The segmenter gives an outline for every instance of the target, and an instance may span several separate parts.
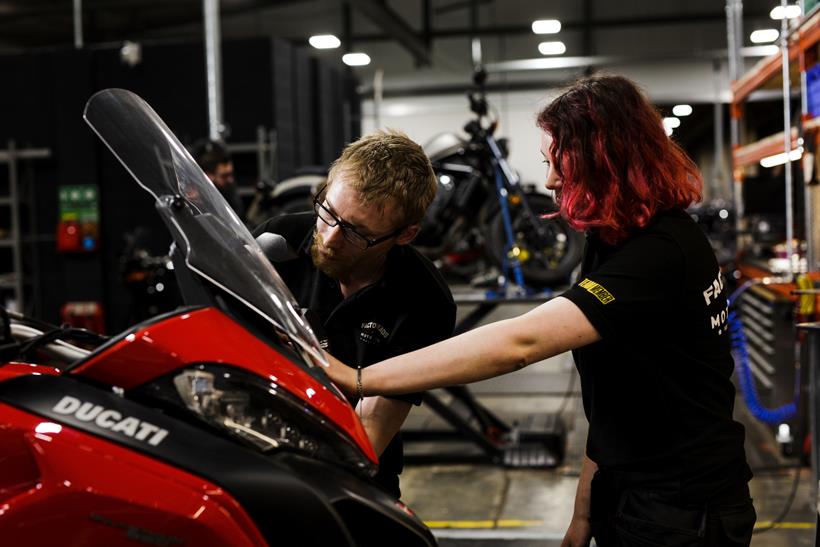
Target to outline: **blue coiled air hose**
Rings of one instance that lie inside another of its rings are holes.
[[[753,416],[764,423],[777,425],[786,421],[796,415],[799,402],[800,388],[800,369],[798,368],[795,374],[795,395],[793,401],[773,409],[765,408],[760,401],[754,379],[750,368],[747,342],[742,323],[736,312],[731,310],[728,317],[729,329],[731,335],[732,347],[735,358],[735,366],[743,399]],[[746,290],[758,282],[754,281],[747,281],[735,290],[729,298],[730,306]]]

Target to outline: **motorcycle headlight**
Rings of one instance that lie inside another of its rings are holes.
[[[320,459],[343,465],[372,476],[377,468],[346,435],[336,429],[335,425],[322,415],[306,406],[304,402],[272,382],[236,369],[220,365],[202,364],[177,371],[140,389],[140,395],[162,400],[186,409],[208,424],[261,451],[292,450]]]

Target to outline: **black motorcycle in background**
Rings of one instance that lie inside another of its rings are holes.
[[[135,324],[157,315],[171,311],[182,304],[182,299],[173,269],[173,264],[169,255],[158,251],[154,243],[155,237],[148,228],[138,227],[124,235],[124,246],[119,256],[120,279],[127,290],[130,300],[129,312],[127,318],[128,324]]]
[[[474,74],[474,88],[468,95],[471,111],[477,116],[465,125],[464,130],[470,138],[465,139],[454,133],[440,134],[425,145],[425,151],[431,159],[438,181],[438,192],[423,221],[421,231],[413,244],[430,258],[439,262],[445,269],[472,279],[500,270],[505,279],[532,287],[548,287],[567,282],[571,273],[580,261],[583,249],[583,235],[571,229],[561,218],[546,219],[542,216],[557,211],[557,206],[549,195],[537,192],[533,185],[523,185],[507,161],[508,152],[506,139],[494,139],[494,133],[498,126],[498,118],[490,119],[485,90],[486,72],[479,68]],[[516,278],[516,265],[520,268],[521,278]]]

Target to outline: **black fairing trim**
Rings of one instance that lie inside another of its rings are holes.
[[[112,393],[64,376],[20,376],[0,384],[0,401],[137,451],[202,477],[222,487],[234,497],[254,521],[262,535],[272,545],[295,544],[302,546],[352,546],[356,544],[332,504],[346,497],[362,496],[373,501],[381,515],[398,521],[411,538],[406,545],[417,545],[420,537],[427,539],[426,544],[434,546],[435,542],[426,528],[397,509],[387,494],[332,466],[283,452],[271,457],[250,450]],[[119,412],[122,417],[132,417],[168,431],[168,435],[156,446],[100,426],[93,421],[82,421],[74,415],[56,412],[54,408],[66,395]],[[396,538],[395,545],[404,544],[400,538]]]

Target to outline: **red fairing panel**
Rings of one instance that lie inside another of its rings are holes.
[[[251,520],[235,499],[212,483],[109,442],[0,404],[0,452],[4,457],[0,472],[0,543],[11,546],[133,546],[137,544],[258,547],[267,545]]]
[[[7,363],[0,363],[0,383],[15,377],[32,374],[36,375],[40,374],[59,375],[60,371],[55,368],[34,364],[14,362]]]
[[[224,314],[213,308],[206,308],[172,317],[138,330],[92,358],[71,372],[129,390],[186,365],[207,362],[237,366],[266,378],[298,397],[342,428],[375,464],[378,460],[361,423],[350,405],[335,395],[292,362],[258,339]]]

